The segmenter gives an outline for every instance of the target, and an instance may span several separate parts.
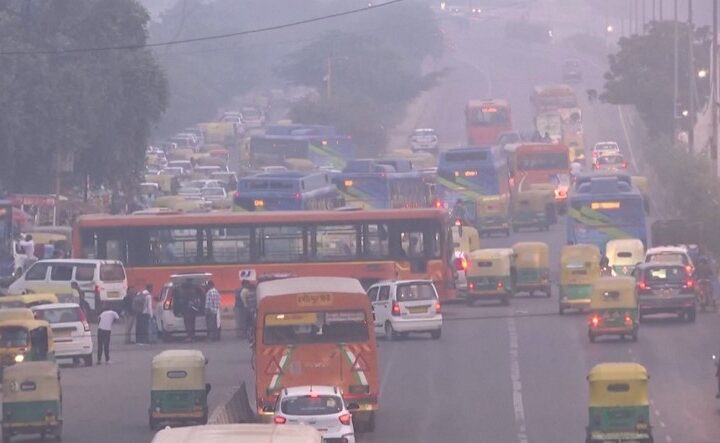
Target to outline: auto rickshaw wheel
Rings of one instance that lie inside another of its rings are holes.
[[[435,340],[440,339],[441,337],[441,329],[437,329],[439,330],[431,331],[431,338]]]
[[[510,235],[510,229],[508,228],[504,230],[505,234],[505,237],[509,237]]]
[[[685,313],[686,317],[689,322],[695,322],[696,318],[696,311],[694,310],[690,310]]]

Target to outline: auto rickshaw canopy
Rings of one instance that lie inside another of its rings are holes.
[[[603,363],[595,366],[591,369],[587,378],[589,385],[589,406],[596,407],[645,406],[649,404],[647,383],[649,379],[646,368],[638,363]]]
[[[479,249],[471,252],[468,256],[468,270],[466,271],[468,276],[476,275],[485,276],[505,276],[510,275],[513,264],[514,251],[509,248],[493,248],[491,249]]]
[[[153,357],[152,363],[151,380],[152,390],[198,390],[205,389],[205,368],[208,360],[200,350],[166,350]]]
[[[490,196],[483,196],[476,199],[476,215],[479,217],[490,215],[507,215],[509,207],[507,197],[503,195],[494,195]]]
[[[460,235],[460,228],[456,225],[451,227],[453,238],[454,251],[460,251],[467,254],[472,251],[480,248],[480,237],[477,229],[471,226],[462,226],[462,235]]]
[[[12,295],[0,297],[0,302],[6,303],[19,302],[26,307],[30,307],[45,304],[50,304],[59,303],[57,295],[53,293],[30,293],[26,294]]]
[[[633,238],[631,239],[614,239],[607,242],[606,247],[606,255],[609,261],[609,265],[614,266],[633,266],[644,261],[645,253],[645,247],[641,240]]]
[[[34,320],[35,318],[34,314],[31,309],[23,307],[24,308],[14,308],[0,309],[0,322],[11,320]]]
[[[20,363],[4,368],[2,388],[2,403],[50,400],[60,400],[60,375],[58,366],[55,362],[47,361],[30,361]]]
[[[636,291],[636,283],[634,278],[622,276],[624,277],[601,277],[593,284],[593,288],[591,296],[591,309],[636,309],[638,305]]]
[[[549,264],[549,248],[547,244],[543,242],[519,242],[513,245],[512,249],[515,255],[515,264],[520,268],[548,268]]]

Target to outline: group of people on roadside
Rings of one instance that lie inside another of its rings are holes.
[[[125,343],[129,344],[133,343],[132,336],[133,328],[135,331],[135,339],[134,343],[141,344],[147,344],[156,342],[157,332],[157,326],[154,313],[153,290],[153,284],[148,284],[142,291],[138,292],[133,288],[129,288],[123,302],[123,309],[125,317]]]

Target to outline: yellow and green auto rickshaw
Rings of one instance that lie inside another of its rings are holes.
[[[550,297],[552,293],[549,268],[549,248],[547,244],[542,242],[518,242],[513,247],[516,272],[515,293],[527,292],[531,296],[536,292],[542,292],[546,297]]]
[[[54,341],[52,330],[47,321],[31,319],[12,319],[0,321],[0,378],[6,368],[15,364],[30,361],[55,361]]]
[[[200,350],[166,350],[155,356],[152,361],[151,380],[151,395],[149,413],[149,427],[154,431],[163,423],[183,423],[206,424],[208,417],[208,410],[207,397],[211,387],[206,381],[206,369],[207,359]]]
[[[2,443],[10,443],[12,436],[26,434],[40,434],[41,440],[50,434],[57,440],[61,440],[63,419],[62,408],[62,393],[59,369],[55,362],[44,361],[24,362],[5,369],[2,387]]]
[[[587,378],[589,385],[589,423],[586,429],[586,443],[623,442],[652,443],[653,439],[650,421],[648,389],[649,376],[645,367],[636,363],[601,363],[592,368]]]
[[[645,247],[641,240],[637,239],[614,239],[607,242],[605,250],[609,265],[614,276],[627,276],[631,274],[638,263],[643,263],[645,256]]]
[[[638,340],[639,317],[639,310],[635,278],[623,276],[621,277],[602,277],[594,283],[591,296],[590,313],[588,324],[588,338],[593,343],[598,336],[611,335],[619,336],[623,341],[627,335],[634,341]]]
[[[541,190],[518,191],[511,197],[511,222],[513,231],[517,233],[522,228],[536,228],[540,230],[548,230],[551,223],[548,218],[547,203],[547,192]]]
[[[560,212],[560,208],[556,199],[556,195],[557,185],[550,183],[536,183],[529,186],[529,190],[541,191],[544,193],[545,199],[545,209],[547,218],[550,224],[555,224],[558,220],[558,213]]]
[[[19,307],[15,308],[4,308],[0,309],[0,322],[12,320],[34,320],[35,318],[33,311],[31,309],[24,307]]]
[[[10,295],[2,297],[0,299],[3,303],[17,302],[28,308],[44,304],[52,304],[59,303],[60,301],[57,294],[48,292],[36,293],[31,292],[26,294]]]
[[[481,236],[489,236],[497,232],[504,233],[507,238],[510,234],[510,228],[509,205],[507,197],[503,195],[487,196],[479,197],[476,202],[476,226]]]
[[[592,290],[592,286],[601,275],[600,266],[601,253],[596,245],[581,244],[579,245],[567,245],[562,248],[560,260],[559,305],[559,314],[562,315],[566,309],[577,309],[581,311],[589,307]]]
[[[466,255],[474,250],[480,249],[480,236],[477,230],[470,226],[464,226],[461,231],[460,226],[452,226],[451,229],[453,237],[453,242],[454,252],[460,252]]]
[[[472,306],[478,300],[499,300],[502,304],[507,305],[514,293],[515,281],[514,254],[513,250],[508,248],[498,248],[494,249],[479,249],[468,254],[466,275],[467,283],[467,303]]]

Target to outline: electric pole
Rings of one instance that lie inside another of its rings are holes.
[[[677,134],[678,111],[678,74],[679,74],[678,57],[678,0],[673,0],[674,12],[674,60],[673,95],[672,112],[674,133],[673,140],[673,144],[677,144],[677,140],[678,132]]]
[[[688,0],[688,41],[689,45],[688,62],[688,98],[689,102],[688,115],[689,120],[688,129],[688,148],[690,153],[694,153],[694,127],[696,118],[695,111],[695,78],[697,74],[695,71],[694,62],[694,53],[693,10],[693,0]]]
[[[713,31],[712,49],[711,60],[711,105],[712,133],[710,145],[710,154],[713,174],[717,177],[718,173],[718,166],[717,162],[718,156],[718,90],[719,83],[718,80],[720,78],[718,70],[718,63],[717,59],[718,53],[718,0],[713,0],[713,19],[712,17]]]

